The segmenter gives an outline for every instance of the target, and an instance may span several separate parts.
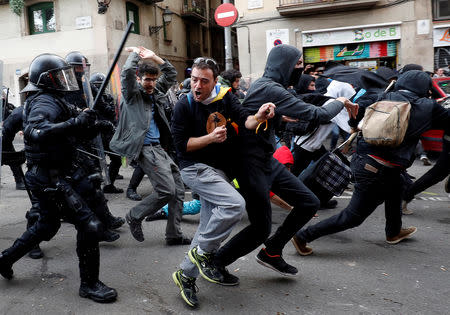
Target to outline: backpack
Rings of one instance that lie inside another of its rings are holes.
[[[399,101],[392,101],[382,100],[371,105],[366,108],[362,126],[362,134],[365,141],[371,145],[391,147],[397,147],[402,143],[408,127],[411,106],[409,102]]]

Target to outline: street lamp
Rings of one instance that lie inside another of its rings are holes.
[[[164,26],[170,24],[172,20],[172,18],[173,12],[172,12],[167,5],[162,14],[163,24],[164,25],[156,26],[149,26],[149,31],[150,35],[158,33]]]
[[[105,14],[111,1],[112,0],[97,0],[98,6],[98,14]]]

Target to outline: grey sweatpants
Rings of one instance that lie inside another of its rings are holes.
[[[160,145],[154,145],[152,146],[144,146],[140,156],[137,161],[140,166],[148,177],[153,187],[153,192],[130,210],[130,214],[131,218],[142,221],[145,217],[154,213],[160,209],[168,203],[168,215],[165,239],[174,238],[178,238],[182,236],[180,224],[181,220],[184,196],[184,185],[182,181],[179,169]]]
[[[192,190],[200,196],[201,205],[200,216],[200,223],[190,246],[191,249],[198,245],[203,251],[211,253],[216,251],[224,240],[229,236],[232,230],[242,217],[245,210],[245,202],[243,198],[229,182],[225,174],[221,171],[202,163],[198,163],[182,169],[181,173],[183,180]],[[187,254],[180,266],[186,276],[197,278],[199,273],[195,265],[190,260]]]

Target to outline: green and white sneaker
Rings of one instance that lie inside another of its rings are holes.
[[[208,281],[213,283],[222,284],[224,281],[224,277],[218,269],[213,262],[214,254],[212,253],[207,253],[201,254],[203,255],[198,254],[198,247],[194,247],[187,253],[192,263],[196,265],[202,277]]]
[[[175,283],[180,289],[180,293],[183,299],[188,305],[192,307],[196,307],[199,305],[198,300],[196,294],[198,292],[198,288],[195,283],[196,279],[183,275],[183,271],[180,269],[172,274],[172,278]]]

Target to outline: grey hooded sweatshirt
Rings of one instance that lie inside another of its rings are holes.
[[[301,51],[293,46],[287,45],[279,45],[272,48],[267,59],[265,71],[262,77],[254,82],[250,87],[242,105],[248,110],[250,114],[255,114],[263,103],[271,102],[276,105],[275,118],[268,120],[268,128],[264,132],[265,124],[260,127],[257,134],[252,130],[241,128],[241,153],[245,158],[249,158],[262,167],[270,167],[270,160],[275,148],[275,127],[283,115],[308,121],[314,121],[320,124],[328,122],[341,111],[344,105],[341,101],[333,101],[326,105],[319,107],[304,102],[290,93],[286,88],[294,81],[291,77],[294,71],[294,67],[302,55]]]

